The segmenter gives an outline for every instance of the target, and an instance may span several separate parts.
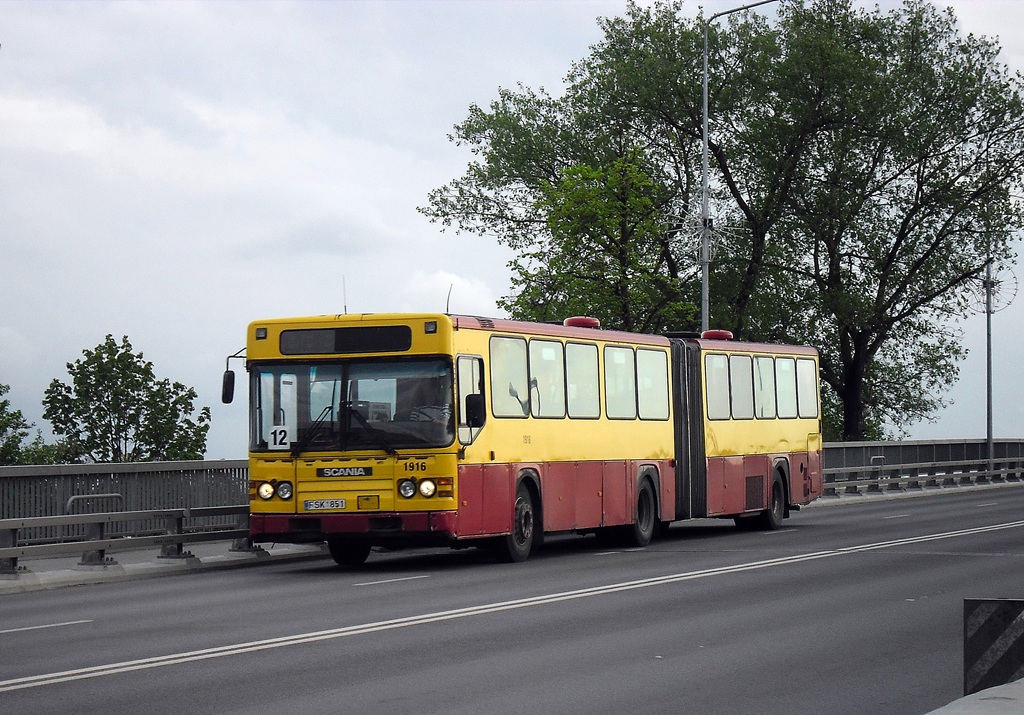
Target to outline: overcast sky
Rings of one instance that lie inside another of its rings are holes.
[[[571,64],[602,38],[596,18],[624,14],[625,0],[411,0],[327,2],[44,2],[0,1],[0,383],[9,384],[11,404],[50,436],[39,402],[52,378],[68,381],[66,365],[102,342],[105,335],[124,336],[155,365],[156,374],[194,387],[213,415],[208,458],[243,458],[246,452],[245,399],[220,405],[219,392],[225,357],[244,346],[246,324],[258,318],[343,312],[443,311],[451,288],[450,311],[499,316],[495,300],[509,292],[508,253],[491,239],[442,232],[416,212],[429,191],[462,174],[470,156],[446,138],[471,105],[491,102],[499,87],[543,87],[556,95]],[[985,318],[979,314],[963,325],[970,354],[951,397],[957,405],[911,433],[916,438],[979,438],[985,435]],[[996,437],[1024,437],[1024,391],[1019,363],[1024,297],[993,317]],[[964,31],[1000,38],[1006,64],[1024,70],[1024,42],[1013,0],[938,2],[955,7]],[[745,2],[706,0],[708,15]]]

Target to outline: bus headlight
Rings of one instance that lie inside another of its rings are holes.
[[[416,493],[416,483],[412,480],[407,479],[399,482],[398,489],[400,495],[405,498],[412,498]]]
[[[257,492],[258,496],[264,500],[268,500],[272,498],[274,494],[274,486],[268,482],[263,482],[258,485]]]
[[[276,492],[278,497],[284,500],[289,500],[293,494],[293,485],[289,482],[285,481],[278,484],[276,488]]]
[[[429,498],[434,496],[437,490],[436,483],[432,480],[427,479],[420,481],[418,488],[420,494],[424,497]]]

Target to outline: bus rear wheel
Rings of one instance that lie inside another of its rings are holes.
[[[372,546],[368,543],[341,538],[332,538],[327,541],[329,551],[332,558],[339,566],[353,567],[361,565],[366,561]]]
[[[536,524],[534,503],[532,493],[525,483],[520,483],[517,489],[513,513],[512,533],[497,539],[495,546],[496,555],[500,561],[508,563],[525,561],[529,556],[534,545]]]
[[[657,522],[657,514],[654,494],[650,481],[645,479],[641,482],[637,497],[636,513],[634,522],[624,528],[625,542],[627,546],[636,547],[644,547],[648,545],[653,537]]]
[[[768,508],[759,515],[760,527],[764,530],[776,530],[782,527],[783,521],[785,514],[785,491],[780,477],[777,473],[773,480],[772,491]]]
[[[782,478],[776,473],[771,483],[771,495],[768,500],[768,508],[757,515],[758,528],[766,532],[772,532],[782,528],[782,520],[785,516],[785,490],[782,486]]]

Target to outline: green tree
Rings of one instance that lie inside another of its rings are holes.
[[[121,462],[198,459],[204,455],[210,418],[209,407],[203,407],[193,419],[196,391],[179,383],[156,379],[152,363],[143,359],[143,353],[134,353],[126,335],[118,346],[110,334],[95,350],[83,350],[84,357],[66,365],[72,383],[68,385],[54,379],[46,390],[43,402],[44,416],[53,426],[54,433],[64,437],[69,454],[74,461]]]
[[[38,429],[32,442],[25,445],[25,441],[34,425],[25,420],[20,410],[13,409],[8,399],[0,399],[0,466],[19,465],[40,465],[61,463],[64,456],[64,447],[63,443],[46,444],[41,433]],[[0,398],[9,392],[9,385],[0,384]]]
[[[693,317],[692,285],[694,266],[682,258],[678,232],[666,228],[666,217],[684,213],[675,186],[673,146],[660,137],[633,126],[631,109],[595,103],[587,87],[582,86],[558,100],[541,91],[503,89],[487,110],[473,104],[468,118],[456,127],[455,143],[470,146],[479,158],[471,163],[464,176],[430,193],[429,205],[420,209],[426,216],[458,230],[493,236],[520,254],[511,263],[514,293],[500,302],[514,317],[554,321],[582,311],[599,318],[609,327],[651,331],[683,328]]]
[[[888,424],[900,430],[940,408],[964,352],[955,329],[987,260],[1010,262],[1010,235],[1024,223],[1019,197],[1024,166],[1024,107],[1020,80],[999,63],[996,42],[958,33],[954,16],[920,0],[909,0],[892,11],[858,9],[848,0],[789,1],[779,4],[776,25],[750,12],[709,27],[709,148],[716,233],[710,322],[749,339],[808,343],[820,348],[829,438],[862,439],[882,436]],[[605,38],[568,73],[566,94],[557,100],[527,91],[503,91],[488,113],[475,106],[452,139],[471,148],[477,157],[465,175],[432,193],[426,215],[463,230],[489,233],[521,252],[532,271],[514,270],[512,313],[549,298],[534,286],[574,280],[560,256],[587,255],[588,233],[557,214],[581,210],[572,178],[594,168],[612,177],[610,156],[628,157],[649,182],[637,181],[625,215],[638,227],[645,210],[661,212],[665,237],[676,227],[668,217],[694,213],[701,143],[703,20],[683,18],[679,3],[659,3],[650,7],[629,6],[625,17],[602,20]],[[657,259],[657,241],[647,240],[628,255],[632,305],[651,306],[642,289],[667,279],[676,306],[697,292],[690,277],[697,254],[674,247],[675,273]],[[610,200],[609,193],[592,192],[588,215],[603,215],[591,204]],[[583,151],[553,151],[565,146],[586,147],[604,161],[585,160]],[[544,187],[566,188],[554,203]],[[554,228],[564,229],[553,252]],[[683,321],[689,312],[676,309],[674,319]]]
[[[513,314],[537,320],[560,320],[568,316],[583,313],[602,319],[606,326],[641,332],[663,331],[693,319],[693,305],[685,298],[685,283],[657,200],[658,188],[632,155],[613,161],[608,167],[594,168],[583,164],[568,168],[557,184],[542,182],[538,205],[547,217],[546,240],[530,247],[510,265],[519,279],[520,293],[501,304]]]
[[[0,399],[0,461],[0,465],[10,465],[21,464],[22,443],[29,433],[30,425],[24,418],[20,411],[12,408],[8,399]],[[0,398],[9,393],[9,385],[0,384]]]

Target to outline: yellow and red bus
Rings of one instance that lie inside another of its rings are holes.
[[[737,342],[722,330],[699,337],[645,335],[601,329],[594,318],[570,318],[560,325],[443,314],[362,314],[262,320],[249,325],[245,359],[249,376],[251,536],[254,542],[325,542],[338,565],[361,565],[374,545],[490,546],[503,561],[524,561],[551,532],[595,533],[604,540],[642,547],[671,522],[696,518],[733,518],[740,527],[776,529],[792,511],[820,496],[822,488],[818,358],[813,348]],[[231,401],[235,374],[225,372],[224,402]]]

